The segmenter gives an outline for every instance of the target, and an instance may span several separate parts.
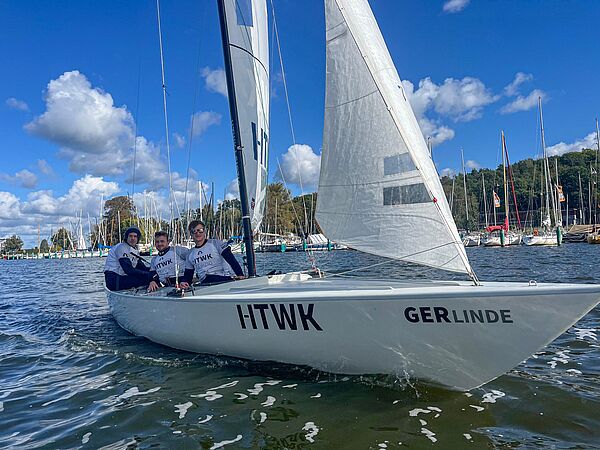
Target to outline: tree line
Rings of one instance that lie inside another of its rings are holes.
[[[187,226],[191,220],[203,219],[211,237],[226,239],[242,236],[240,205],[239,199],[225,200],[216,205],[212,199],[202,207],[182,212],[171,222],[159,217],[144,217],[139,214],[130,196],[118,196],[105,201],[103,216],[92,228],[92,232],[87,236],[89,245],[95,249],[120,243],[124,229],[136,225],[142,232],[141,243],[152,242],[154,232],[161,229],[177,235],[179,242],[187,237]],[[459,228],[473,230],[485,227],[484,200],[487,205],[489,223],[493,223],[493,214],[495,210],[497,223],[504,222],[503,166],[499,165],[496,169],[475,169],[466,175],[468,214],[468,223],[463,184],[463,174],[441,177],[442,186],[449,201],[455,221]],[[587,223],[599,223],[598,208],[597,161],[598,151],[584,148],[581,152],[574,152],[548,158],[554,182],[557,168],[559,182],[568,201],[570,224],[575,216]],[[320,232],[315,216],[317,192],[293,197],[290,191],[280,181],[267,185],[266,209],[260,232],[286,235],[291,233],[302,236]],[[515,224],[517,209],[522,223],[532,226],[539,226],[540,195],[542,178],[541,161],[529,158],[511,165],[516,202],[509,186],[510,223]],[[63,227],[52,233],[49,240],[43,238],[38,249],[43,253],[75,249],[77,240],[71,231]],[[2,252],[8,254],[22,251],[24,241],[17,235],[12,235],[4,241]],[[494,208],[493,191],[500,197],[501,208]],[[564,224],[566,221],[566,201],[562,206]],[[485,185],[485,200],[483,195]]]
[[[503,166],[499,165],[496,169],[475,169],[466,175],[468,213],[469,222],[467,218],[462,172],[454,177],[445,176],[441,178],[443,187],[450,204],[455,221],[459,228],[473,230],[483,228],[486,223],[482,180],[484,180],[488,215],[488,222],[492,223],[495,209],[497,223],[503,223],[505,214],[504,209]],[[580,152],[574,152],[548,158],[553,183],[556,183],[556,168],[558,172],[558,180],[565,197],[565,202],[561,203],[563,218],[563,224],[567,222],[566,209],[568,198],[569,216],[569,223],[573,224],[573,218],[577,216],[577,221],[587,223],[598,222],[598,208],[597,163],[598,151],[590,149],[585,149]],[[521,223],[531,227],[541,226],[539,217],[541,184],[543,180],[542,160],[529,158],[511,165],[515,191],[516,205],[513,198],[512,189],[509,180],[509,220],[511,224],[517,223],[516,211],[518,210]],[[500,197],[501,207],[494,209],[493,191]]]

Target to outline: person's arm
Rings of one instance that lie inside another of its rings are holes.
[[[147,272],[149,271],[149,269],[139,257],[138,259],[135,267],[138,271],[139,270]]]
[[[118,260],[120,265],[124,272],[128,275],[139,275],[147,277],[149,273],[147,267],[146,270],[141,270],[136,267],[134,268],[129,258],[127,257],[123,257]]]
[[[193,279],[194,273],[194,269],[192,268],[193,269],[186,268],[184,272],[184,274],[181,278],[182,282],[187,282],[185,283],[191,284]]]
[[[231,267],[235,273],[239,277],[243,277],[244,273],[240,265],[235,257],[232,252],[230,247],[228,246],[222,251],[221,255]]]

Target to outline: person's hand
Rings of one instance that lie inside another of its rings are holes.
[[[235,280],[242,280],[248,278],[244,275],[237,275],[233,277]]]
[[[184,281],[185,282],[181,282],[179,285],[180,288],[185,289],[189,288],[189,283]]]
[[[153,292],[159,289],[159,285],[154,281],[151,281],[148,287],[148,292]]]

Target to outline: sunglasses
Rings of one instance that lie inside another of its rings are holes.
[[[193,229],[193,234],[200,234],[204,233],[205,230],[203,229],[195,229],[194,231]]]

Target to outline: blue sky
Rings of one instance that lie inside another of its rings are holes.
[[[136,192],[155,191],[158,204],[164,206],[167,173],[156,8],[154,0],[89,2],[0,0],[0,51],[5,62],[0,75],[0,141],[3,163],[0,169],[0,235],[21,234],[29,245],[35,244],[38,222],[43,236],[77,214],[97,216],[100,197],[131,193],[133,135],[137,135],[138,163]],[[499,162],[499,131],[504,129],[513,162],[539,153],[535,98],[543,96],[547,144],[554,154],[594,145],[594,121],[600,109],[600,50],[596,31],[600,2],[571,0],[438,1],[370,0],[371,5],[425,135],[435,139],[434,158],[441,173],[459,169],[461,147],[470,167],[495,167]],[[231,183],[235,176],[227,100],[223,84],[223,62],[215,0],[162,0],[161,7],[165,57],[172,165],[180,195],[185,183],[191,118],[195,113],[197,134],[191,141],[191,184],[214,182],[216,199],[236,194]],[[274,0],[288,85],[297,147],[293,148],[279,64],[273,59],[270,178],[276,177],[278,158],[292,190],[300,193],[294,155],[298,156],[306,192],[316,189],[322,136],[324,93],[324,14],[322,0]]]

